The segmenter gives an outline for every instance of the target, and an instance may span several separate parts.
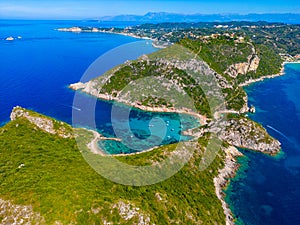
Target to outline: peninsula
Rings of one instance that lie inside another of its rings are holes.
[[[222,160],[225,166],[218,169],[219,173],[214,179],[214,184],[217,196],[221,202],[225,216],[226,224],[234,224],[234,217],[223,198],[222,189],[228,184],[228,178],[234,176],[238,166],[235,158],[242,155],[235,147],[249,149],[272,155],[279,153],[280,149],[280,143],[269,135],[261,125],[247,118],[248,107],[247,96],[242,87],[261,80],[278,76],[283,74],[283,61],[288,60],[296,60],[299,55],[285,47],[271,48],[266,40],[257,40],[260,30],[268,28],[271,32],[280,29],[289,29],[289,25],[260,23],[232,23],[228,25],[209,24],[210,28],[190,28],[185,24],[161,24],[153,25],[149,24],[123,29],[110,28],[99,32],[108,32],[133,36],[147,37],[159,42],[168,41],[168,47],[150,55],[145,55],[136,60],[127,62],[86,83],[71,84],[69,88],[82,91],[101,99],[117,101],[144,110],[162,112],[188,113],[201,119],[201,129],[190,133],[200,140],[212,132],[217,132],[219,138],[224,144]],[[149,76],[154,77],[158,82],[151,87],[152,91],[160,88],[156,84],[168,87],[166,80],[170,81],[175,89],[183,89],[196,105],[194,109],[183,106],[171,105],[175,101],[165,102],[162,95],[151,94],[147,96],[137,97],[137,93],[128,91],[124,93],[123,89],[128,85],[134,85],[138,79],[143,79]],[[205,83],[213,93],[218,93],[216,89],[219,89],[224,97],[225,109],[221,108],[223,104],[211,106],[204,89],[193,74],[199,74],[217,81],[217,88],[210,83]],[[227,118],[215,127],[215,120],[221,117]],[[179,52],[180,57],[176,58],[170,57],[170,52]],[[179,51],[180,47],[191,53],[190,57]],[[184,26],[180,32],[169,31],[175,29],[180,30],[180,26]],[[214,111],[213,116],[210,111]]]

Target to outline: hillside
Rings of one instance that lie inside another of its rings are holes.
[[[77,147],[77,143],[73,137],[61,137],[48,131],[29,120],[27,116],[19,116],[0,129],[0,174],[0,206],[1,210],[0,217],[1,223],[10,224],[14,221],[18,224],[24,224],[28,222],[42,224],[168,224],[172,223],[187,224],[225,224],[225,216],[220,202],[216,195],[213,179],[218,173],[218,169],[224,167],[223,160],[224,154],[221,152],[207,170],[200,172],[197,166],[199,162],[204,148],[199,149],[190,162],[178,173],[165,181],[151,186],[135,187],[116,184],[104,178],[95,172],[87,163]],[[173,145],[158,148],[154,151],[132,156],[118,157],[121,161],[135,165],[143,165],[158,160],[168,152],[173,150]],[[76,135],[81,135],[83,147],[91,139],[92,134],[84,130],[75,130]],[[40,122],[47,121],[49,118],[27,110],[21,109],[26,114],[40,120]],[[203,146],[208,138],[202,137],[199,141]],[[69,127],[65,123],[54,121],[64,127]],[[99,154],[92,157],[101,157]],[[87,155],[89,151],[86,146]]]
[[[112,71],[108,71],[105,76],[101,76],[95,79],[88,85],[88,89],[95,89],[91,90],[85,89],[85,92],[104,98],[113,99],[127,103],[140,102],[142,105],[153,106],[154,99],[130,99],[124,100],[121,96],[121,90],[133,81],[148,77],[156,77],[161,81],[164,79],[170,80],[184,90],[192,99],[198,112],[203,115],[210,117],[209,112],[215,109],[209,109],[209,104],[204,92],[197,83],[203,84],[205,79],[211,79],[210,84],[216,79],[220,90],[215,90],[215,92],[224,95],[227,109],[242,112],[247,112],[247,95],[241,87],[245,83],[270,75],[276,75],[281,73],[282,67],[282,61],[280,56],[271,49],[264,45],[257,45],[250,40],[237,36],[218,35],[203,37],[199,40],[183,39],[177,44],[166,49],[127,63],[116,68]],[[196,70],[202,74],[200,76],[187,74],[186,68],[192,67],[189,70]],[[183,59],[176,59],[175,54],[187,57]],[[83,89],[84,87],[77,86],[73,89]],[[190,59],[197,57],[196,63]],[[222,97],[218,97],[219,101],[223,101]],[[184,49],[177,47],[182,45]],[[172,103],[167,106],[172,107]]]
[[[237,85],[241,84],[252,79],[257,79],[264,76],[280,74],[282,69],[282,64],[283,62],[280,56],[272,49],[262,44],[255,44],[252,40],[241,37],[232,37],[224,35],[218,35],[214,37],[206,37],[201,41],[186,39],[181,40],[180,44],[190,49],[199,55],[199,57],[205,61],[212,69],[226,77],[226,79]]]

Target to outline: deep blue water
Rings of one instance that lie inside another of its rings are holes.
[[[72,109],[74,92],[66,87],[70,84],[80,81],[84,82],[100,75],[109,69],[130,59],[135,59],[143,54],[151,53],[157,50],[147,41],[119,35],[96,33],[80,33],[60,32],[55,29],[62,27],[81,26],[89,26],[106,27],[115,26],[122,27],[135,24],[136,23],[108,22],[103,23],[80,21],[14,21],[0,20],[0,124],[6,123],[9,119],[10,112],[14,106],[19,105],[72,124]],[[148,113],[137,110],[132,110],[129,122],[133,135],[143,140],[149,139],[148,145],[134,147],[134,146],[125,147],[117,143],[109,143],[106,150],[113,153],[128,152],[133,152],[146,149],[153,146],[149,124],[153,118],[161,118],[169,128],[166,134],[157,135],[160,144],[166,144],[176,142],[183,138],[180,134],[183,129],[195,126],[195,119],[188,117],[180,124],[179,116],[163,113]],[[104,101],[96,100],[95,114],[96,127],[103,135],[114,137],[116,135],[112,126],[111,115],[112,103]],[[96,99],[83,93],[80,97],[86,107],[90,103],[94,103]],[[95,127],[87,120],[83,119],[74,125],[89,127]],[[13,41],[5,41],[8,36],[17,38]],[[102,55],[100,63],[92,63]],[[127,44],[122,50],[118,50],[123,44]],[[123,110],[125,106],[121,106],[119,110]],[[86,108],[81,108],[82,114]],[[113,51],[113,54],[106,53]],[[109,147],[111,144],[115,148]],[[156,131],[152,129],[152,133]]]
[[[299,130],[300,126],[300,64],[288,64],[284,67],[286,75],[254,84],[246,88],[249,98],[250,104],[255,105],[258,110],[256,114],[250,116],[251,118],[260,123],[276,138],[282,143],[282,154],[276,157],[272,157],[249,151],[243,151],[246,157],[240,159],[242,165],[237,177],[233,179],[227,191],[227,201],[241,224],[281,224],[300,224],[300,134]]]
[[[100,56],[110,50],[124,44],[139,41],[136,39],[119,35],[114,35],[95,33],[79,33],[59,32],[54,29],[61,27],[68,27],[78,25],[95,25],[91,23],[76,21],[10,21],[0,20],[0,75],[0,122],[8,121],[12,107],[19,105],[27,108],[31,108],[41,113],[69,122],[71,122],[72,103],[74,92],[68,89],[67,85],[74,83],[79,81],[90,64]],[[139,49],[131,49],[127,56],[129,58],[135,58],[144,53],[149,53],[155,50],[152,46],[146,44],[141,53]],[[124,62],[125,58],[120,57],[107,62],[107,64],[103,66],[103,70],[93,74],[95,77],[114,65]],[[5,41],[5,38],[10,36],[17,37],[21,35],[22,39],[11,41]],[[105,23],[104,27],[113,25]],[[125,24],[116,24],[123,27]]]

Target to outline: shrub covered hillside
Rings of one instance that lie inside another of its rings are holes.
[[[198,40],[184,39],[180,41],[182,45],[192,50],[199,55],[200,58],[207,62],[210,67],[220,74],[225,76],[229,80],[236,84],[240,84],[250,79],[255,79],[263,76],[277,74],[281,72],[282,64],[282,60],[279,54],[277,54],[274,50],[267,46],[262,44],[254,44],[250,39],[241,37],[237,39],[222,35],[213,38],[211,37],[201,41]]]
[[[214,70],[226,79],[232,86],[223,88],[223,92],[225,95],[228,109],[240,110],[246,102],[246,94],[240,85],[250,80],[257,79],[267,75],[280,74],[282,67],[282,59],[275,51],[263,44],[255,44],[250,40],[246,38],[240,37],[239,38],[221,35],[218,35],[214,37],[208,37],[201,40],[183,39],[179,43],[190,49],[194,52],[210,66]]]
[[[218,173],[218,168],[222,168],[222,156],[218,156],[207,170],[200,172],[198,166],[201,157],[202,147],[192,160],[177,174],[161,183],[150,186],[140,187],[123,186],[109,181],[97,174],[87,163],[82,156],[73,137],[64,137],[44,131],[26,117],[20,116],[0,129],[0,200],[1,207],[0,219],[3,223],[10,224],[15,220],[17,224],[21,224],[21,219],[32,223],[47,224],[135,224],[142,221],[146,224],[225,224],[225,218],[221,203],[216,196],[213,179]],[[169,146],[161,147],[153,151],[133,156],[120,157],[120,160],[136,165],[151,163],[160,159],[167,152],[173,150],[175,146]],[[85,130],[76,130],[84,135],[83,142],[89,142],[92,138],[92,134]],[[203,146],[206,141],[204,137],[198,140]],[[25,210],[20,213],[22,207],[32,210]],[[34,113],[33,117],[37,118],[38,114]],[[29,116],[33,113],[27,110]],[[66,124],[57,123],[62,126]]]

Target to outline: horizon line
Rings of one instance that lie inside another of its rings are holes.
[[[74,17],[68,17],[64,18],[62,17],[58,18],[54,18],[50,17],[49,18],[31,17],[11,17],[5,18],[0,16],[0,20],[100,20],[106,18],[111,18],[121,16],[140,16],[142,17],[152,13],[155,14],[160,14],[160,13],[183,16],[211,16],[215,15],[224,16],[238,16],[259,15],[299,15],[300,17],[300,12],[262,12],[238,13],[206,13],[186,13],[188,14],[182,13],[172,12],[160,11],[154,12],[156,11],[149,11],[149,12],[142,14],[125,14],[107,15],[96,17],[89,17],[91,18],[85,17],[76,18]]]

